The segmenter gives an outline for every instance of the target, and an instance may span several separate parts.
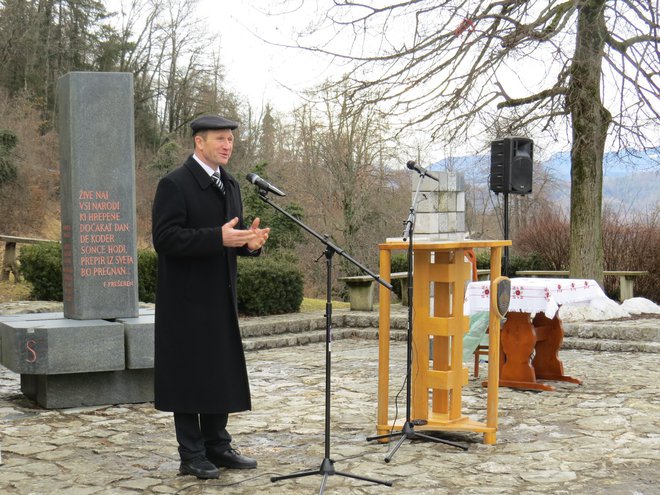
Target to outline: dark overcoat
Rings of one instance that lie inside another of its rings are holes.
[[[251,409],[249,385],[237,314],[236,297],[237,255],[257,255],[246,248],[228,248],[223,246],[221,225],[236,216],[241,220],[237,228],[243,228],[240,190],[237,181],[220,166],[226,193],[224,197],[214,186],[210,177],[191,155],[183,165],[160,180],[154,200],[152,215],[153,244],[158,255],[155,331],[155,407],[160,410],[187,413],[230,413]]]

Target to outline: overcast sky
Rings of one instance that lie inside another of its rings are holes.
[[[229,89],[248,99],[254,111],[259,112],[268,102],[280,113],[286,113],[302,101],[302,92],[319,84],[328,78],[339,76],[344,68],[330,58],[274,44],[289,45],[295,42],[295,36],[310,24],[323,18],[324,12],[316,7],[320,0],[301,0],[285,2],[277,0],[197,0],[196,15],[206,23],[208,31],[219,36],[219,42],[210,48],[220,51],[220,61],[225,66],[226,82]],[[549,143],[548,148],[567,149],[569,135],[560,133],[559,142]],[[286,13],[268,16],[265,11],[272,4],[281,11],[289,9]],[[111,6],[123,0],[105,0]],[[325,31],[322,36],[326,39],[333,38]],[[334,43],[344,41],[339,37],[334,37]],[[452,150],[444,150],[450,154]],[[541,141],[541,135],[536,140]]]
[[[259,108],[269,102],[277,109],[285,111],[299,101],[299,92],[320,83],[336,71],[329,62],[311,54],[294,49],[277,46],[264,42],[260,37],[272,43],[291,44],[295,31],[305,27],[305,12],[299,11],[274,17],[267,15],[254,5],[266,6],[269,2],[218,0],[200,0],[198,10],[200,17],[207,19],[209,31],[220,35],[221,59],[226,69],[227,81],[231,87],[249,99],[254,107]]]
[[[311,24],[323,18],[324,13],[318,9],[316,0],[302,0],[287,2],[291,7],[288,12],[278,15],[269,15],[265,12],[269,5],[275,4],[274,8],[283,11],[282,2],[267,0],[199,0],[197,11],[201,18],[206,18],[209,31],[220,35],[220,60],[225,65],[228,86],[248,99],[254,110],[258,112],[269,102],[276,111],[284,113],[303,101],[300,93],[321,83],[328,78],[339,76],[345,68],[328,57],[283,46],[295,44],[295,36]],[[445,149],[441,143],[429,144],[427,132],[408,130],[406,141],[409,146],[422,152],[421,160],[441,157],[456,152],[452,149]],[[343,40],[335,36],[333,43],[335,49],[342,44]],[[321,36],[327,39],[333,38],[325,32]]]

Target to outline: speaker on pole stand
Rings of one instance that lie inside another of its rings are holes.
[[[491,164],[489,180],[489,189],[497,194],[502,193],[504,197],[504,240],[509,240],[509,211],[508,194],[526,195],[532,192],[533,166],[533,142],[530,138],[509,136],[491,142]],[[509,248],[507,245],[504,249],[504,256],[502,274],[509,277]]]

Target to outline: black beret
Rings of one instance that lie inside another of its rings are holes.
[[[193,134],[206,130],[235,129],[238,127],[238,123],[220,116],[212,115],[204,115],[192,121],[190,124]]]

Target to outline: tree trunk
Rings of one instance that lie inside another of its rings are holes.
[[[579,0],[576,48],[571,69],[568,103],[572,120],[573,138],[571,153],[571,209],[570,232],[570,277],[595,279],[602,287],[603,279],[603,255],[601,218],[602,206],[603,157],[608,128],[611,121],[611,115],[601,102],[600,81],[605,35],[604,6],[606,0]]]

